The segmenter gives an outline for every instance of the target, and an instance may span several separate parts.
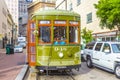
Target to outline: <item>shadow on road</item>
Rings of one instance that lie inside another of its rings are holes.
[[[89,73],[92,69],[88,68],[86,64],[86,62],[82,62],[81,66],[79,71],[73,70],[73,74],[76,75]]]

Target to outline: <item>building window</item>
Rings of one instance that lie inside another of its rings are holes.
[[[47,0],[42,0],[42,2],[45,2]]]
[[[73,10],[72,6],[72,2],[69,6],[70,11]]]
[[[110,41],[110,37],[106,37],[106,41]]]
[[[82,0],[77,0],[77,6],[80,5],[81,1]]]
[[[108,37],[103,37],[101,38],[103,42],[104,41],[116,41],[116,37],[110,37],[112,36]]]
[[[102,39],[102,41],[106,41],[104,36]]]
[[[88,14],[87,15],[87,23],[91,23],[92,21],[92,12]]]
[[[32,2],[34,0],[26,0],[26,2]]]
[[[2,27],[5,31],[6,29],[6,25],[3,21],[2,26]]]
[[[116,37],[111,37],[111,41],[115,41],[116,39]]]
[[[48,3],[52,0],[42,0],[42,2],[48,2]]]
[[[5,17],[7,14],[4,8],[2,8],[2,11]]]

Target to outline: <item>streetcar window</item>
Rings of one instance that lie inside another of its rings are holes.
[[[50,42],[50,27],[46,26],[43,26],[42,28],[41,26],[39,32],[40,30],[39,34],[40,32],[40,42],[46,42],[46,43]]]
[[[33,23],[30,25],[31,29],[34,29],[35,27],[35,23]]]
[[[57,41],[62,41],[66,40],[66,27],[64,26],[65,27],[61,26],[55,26],[54,29],[54,40]]]
[[[35,30],[31,30],[31,37],[31,42],[35,42],[35,36],[36,35],[32,34],[34,31]]]
[[[70,28],[69,26],[69,42],[72,43],[78,43],[78,27],[71,26]]]

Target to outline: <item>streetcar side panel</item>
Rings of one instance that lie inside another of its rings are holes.
[[[38,53],[37,51],[37,64],[35,65],[40,66],[65,66],[76,65],[80,64],[80,60],[79,62],[80,58],[80,54],[79,56],[80,51],[79,53],[80,49],[79,51],[80,47],[78,46],[44,46],[46,47],[42,46],[38,46],[37,49]]]

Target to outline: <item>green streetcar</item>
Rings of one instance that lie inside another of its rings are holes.
[[[70,11],[60,10],[42,10],[44,11],[40,11],[33,14],[32,18],[29,22],[27,30],[27,36],[28,45],[27,43],[28,62],[29,66],[35,66],[37,69],[42,70],[53,70],[70,69],[68,70],[75,69],[79,69],[80,65],[81,67],[80,50],[80,15],[76,13]]]

